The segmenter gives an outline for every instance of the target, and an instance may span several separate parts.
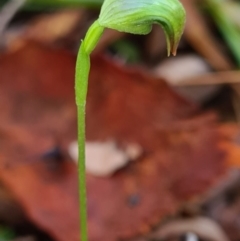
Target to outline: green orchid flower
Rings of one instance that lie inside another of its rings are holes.
[[[171,52],[174,56],[183,31],[185,22],[185,12],[181,3],[177,0],[105,0],[102,6],[99,18],[92,24],[81,44],[77,58],[76,69],[75,92],[76,90],[76,101],[78,112],[78,147],[79,155],[78,159],[79,179],[80,208],[81,226],[81,241],[87,241],[87,224],[86,201],[86,190],[85,167],[85,108],[89,73],[90,67],[90,55],[97,44],[105,28],[109,28],[124,32],[135,34],[148,34],[151,30],[153,24],[159,24],[164,30],[166,37],[168,49],[168,56]]]

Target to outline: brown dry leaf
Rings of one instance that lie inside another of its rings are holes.
[[[59,135],[66,135],[76,122],[75,119],[74,92],[73,85],[74,73],[73,68],[75,61],[71,54],[64,52],[55,51],[49,52],[28,43],[24,43],[23,47],[17,51],[4,55],[0,57],[0,73],[1,78],[0,99],[0,109],[1,113],[0,126],[11,125],[25,126],[28,129],[38,129],[39,132],[49,133],[57,139]],[[67,133],[60,133],[64,131]],[[57,71],[51,71],[55,69]]]
[[[219,43],[215,37],[211,34],[205,21],[203,16],[199,12],[196,6],[196,0],[181,0],[186,10],[187,16],[186,28],[184,33],[187,39],[190,43],[202,56],[206,58],[206,59],[213,68],[217,70],[227,70],[232,69],[233,65],[230,59],[223,52]]]
[[[229,169],[229,173],[225,181],[213,192],[206,199],[203,204],[204,213],[213,219],[220,224],[223,229],[227,234],[230,240],[239,240],[240,236],[240,226],[239,222],[240,208],[240,194],[239,190],[240,178],[240,126],[233,123],[222,125],[219,128],[219,132],[223,137],[219,143],[219,147],[226,153],[226,162]]]
[[[100,141],[113,138],[120,143],[132,142],[141,145],[146,154],[109,178],[99,178],[88,175],[87,179],[88,197],[89,233],[90,241],[115,241],[145,233],[163,218],[174,213],[182,202],[190,199],[209,189],[226,171],[224,153],[218,146],[218,142],[221,137],[215,127],[215,117],[209,114],[200,115],[198,108],[177,96],[161,79],[153,79],[136,69],[127,69],[100,56],[93,56],[92,61],[92,69],[90,77],[87,113],[87,139]],[[77,173],[76,167],[64,153],[68,146],[76,137],[76,119],[73,92],[73,82],[75,58],[69,54],[61,51],[55,51],[28,42],[23,48],[14,53],[7,54],[0,58],[0,104],[1,113],[0,128],[1,132],[0,169],[0,178],[13,194],[24,209],[31,220],[57,240],[62,241],[79,240]],[[46,152],[57,145],[61,147],[61,158],[55,156],[46,158]]]
[[[226,160],[228,164],[229,167],[235,168],[239,168],[240,166],[240,127],[239,125],[231,124],[226,124],[221,126],[220,125],[219,131],[222,135],[224,138],[219,144],[222,149],[227,153]]]
[[[79,22],[83,21],[86,17],[85,11],[82,9],[75,10],[64,10],[49,14],[44,14],[38,17],[29,25],[24,33],[23,37],[29,39],[41,42],[47,44],[51,44],[64,38],[72,32],[76,27]]]

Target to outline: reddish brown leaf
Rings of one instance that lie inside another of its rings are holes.
[[[226,153],[226,161],[229,167],[235,168],[239,168],[240,166],[240,130],[239,125],[231,124],[224,124],[226,125],[222,125],[219,129],[220,133],[223,135],[223,139],[222,140],[219,144],[220,148],[224,150]]]
[[[112,241],[130,237],[146,232],[163,218],[175,212],[181,203],[205,191],[223,175],[225,170],[224,153],[218,146],[219,135],[214,126],[215,118],[210,115],[199,115],[199,110],[193,105],[180,98],[161,80],[152,79],[137,69],[129,69],[119,66],[100,56],[95,56],[92,60],[92,70],[90,78],[87,113],[87,139],[92,140],[101,140],[114,139],[120,143],[131,142],[141,144],[146,154],[136,162],[132,163],[109,178],[99,178],[88,175],[87,179],[88,193],[89,234],[91,241]],[[37,45],[29,44],[15,53],[4,55],[0,60],[0,87],[1,130],[7,127],[1,136],[2,145],[0,150],[1,160],[0,178],[11,191],[24,208],[29,218],[59,241],[78,240],[79,234],[78,211],[77,176],[76,165],[69,161],[65,151],[69,143],[76,137],[75,114],[75,107],[73,103],[73,95],[74,57],[61,51],[54,51]],[[57,165],[54,158],[50,162],[44,153],[58,144],[62,147],[64,161]],[[13,66],[17,69],[13,73]]]

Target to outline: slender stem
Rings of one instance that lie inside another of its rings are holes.
[[[78,171],[79,179],[78,177],[79,187],[80,208],[80,223],[81,237],[81,241],[86,241],[88,240],[87,229],[87,206],[86,189],[86,185],[85,164],[85,105],[81,106],[80,105],[77,107],[78,117],[78,123],[82,123],[78,125],[78,153],[79,151]]]
[[[87,92],[89,72],[90,68],[90,54],[95,47],[98,41],[102,34],[104,28],[99,25],[97,20],[89,29],[84,40],[81,45],[78,53],[76,67],[75,85],[76,99],[77,108],[78,116],[77,114],[78,120],[78,165],[79,187],[80,209],[80,217],[81,241],[88,241],[87,228],[87,204],[86,185],[85,162],[85,109]]]

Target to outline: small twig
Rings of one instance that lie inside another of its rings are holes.
[[[239,103],[240,98],[238,93],[233,93],[232,100],[232,104],[234,111],[237,123],[240,123],[240,101]]]
[[[26,0],[10,0],[10,1],[6,3],[3,7],[0,12],[0,36],[1,36],[11,20],[21,7],[25,4]]]
[[[185,79],[185,80],[178,83],[174,83],[174,86],[195,86],[212,85],[231,84],[239,84],[240,82],[240,71],[238,70],[235,70],[231,71],[222,71],[205,74],[189,78]]]

